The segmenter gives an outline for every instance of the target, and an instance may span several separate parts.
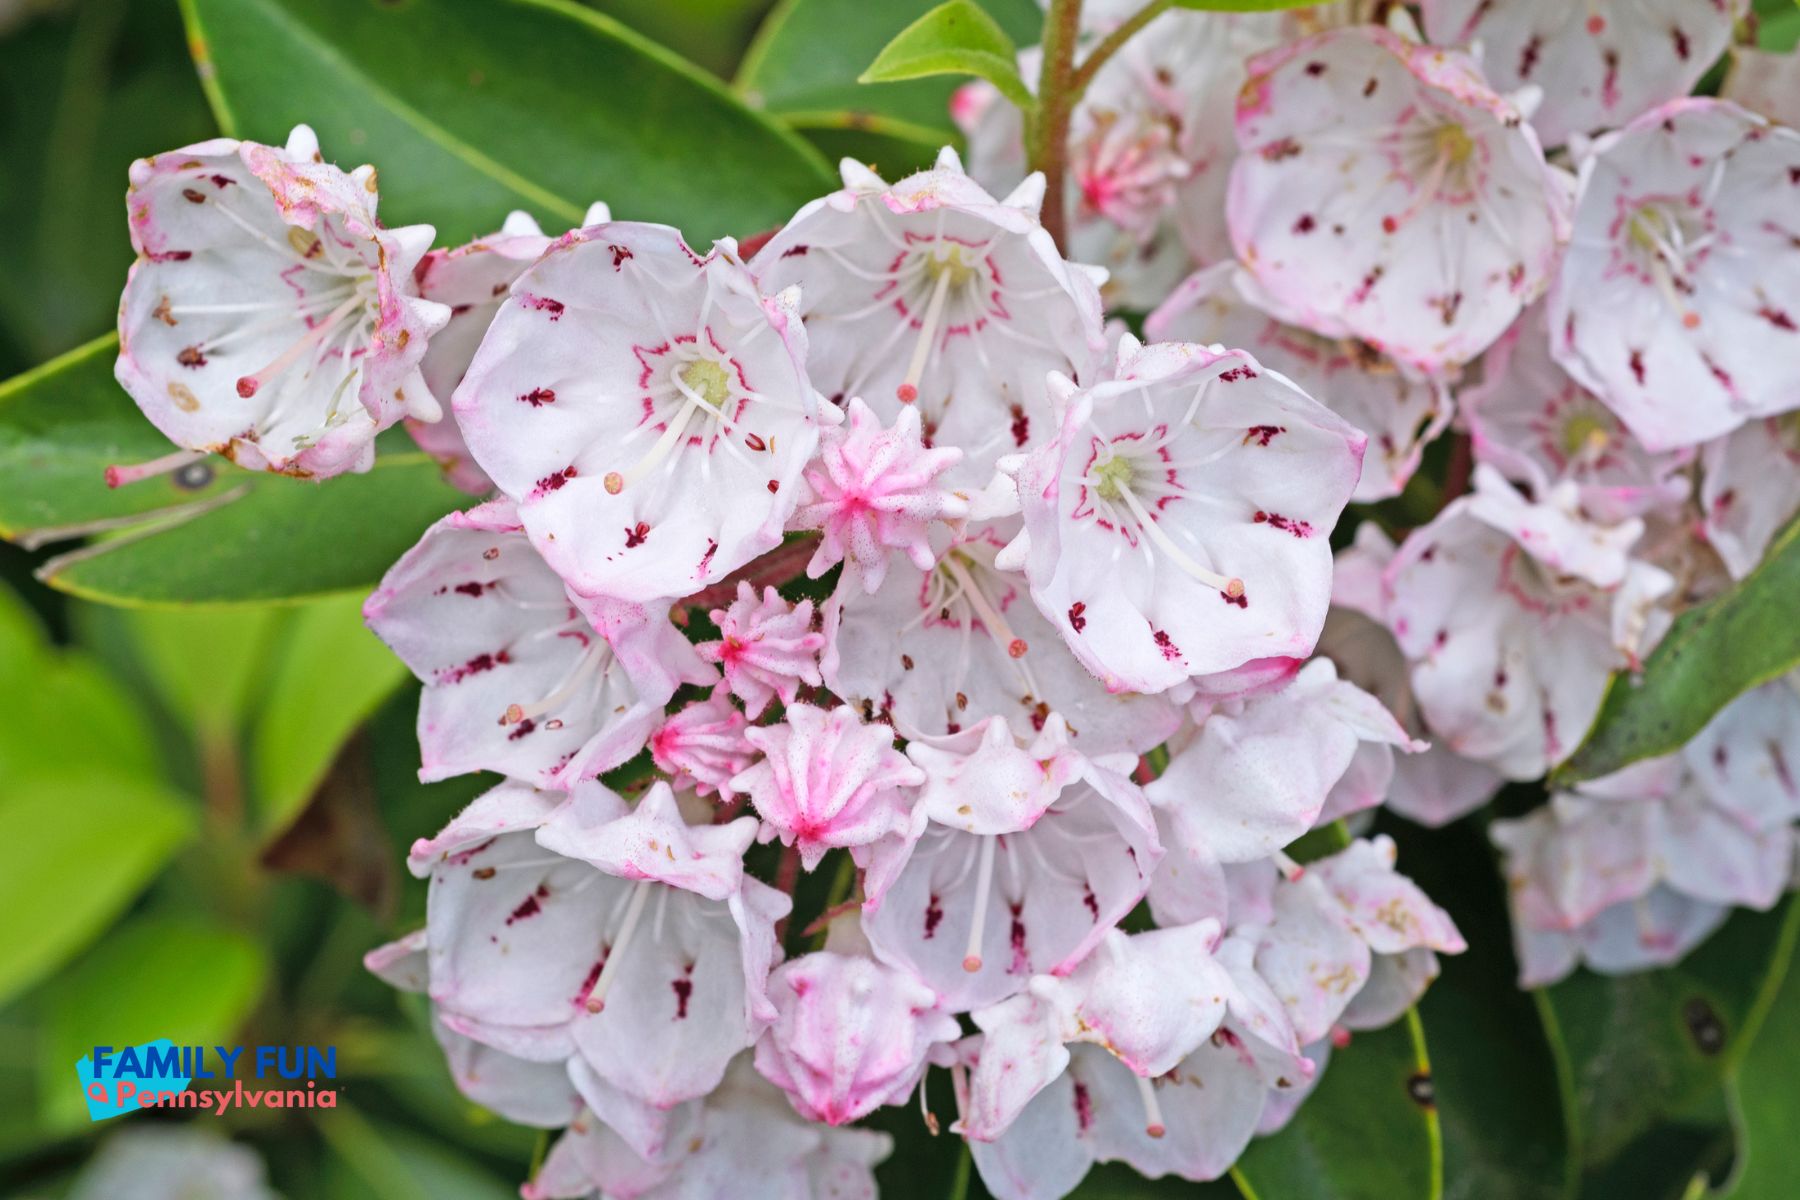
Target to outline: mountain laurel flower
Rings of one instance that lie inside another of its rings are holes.
[[[385,229],[377,220],[376,172],[368,165],[347,173],[322,161],[313,131],[297,125],[284,148],[218,138],[137,161],[132,165],[127,202],[132,243],[137,255],[120,302],[118,380],[148,418],[183,451],[139,466],[109,468],[108,483],[117,486],[218,452],[249,469],[320,478],[371,467],[376,434],[404,417],[435,422],[443,410],[418,370],[429,340],[450,318],[448,307],[420,297],[412,273],[435,236],[431,225]]]
[[[636,754],[663,720],[663,707],[682,683],[710,684],[718,677],[661,611],[613,603],[579,604],[533,549],[510,502],[502,499],[439,520],[389,571],[362,609],[369,627],[401,657],[425,685],[420,704],[421,778],[429,781],[484,769],[551,787],[610,770]]]
[[[1201,270],[1179,285],[1145,321],[1145,331],[1153,341],[1177,341],[1242,347],[1363,432],[1369,440],[1363,471],[1351,500],[1366,503],[1398,495],[1418,468],[1426,446],[1447,428],[1454,410],[1445,384],[1395,362],[1369,345],[1351,338],[1325,338],[1269,315],[1255,304],[1256,285],[1238,266],[1224,262]]]
[[[727,688],[742,702],[750,719],[755,720],[777,697],[784,705],[793,703],[802,683],[817,687],[822,683],[817,656],[827,639],[814,628],[814,606],[809,599],[791,605],[771,587],[765,589],[759,601],[750,582],[739,580],[736,599],[726,608],[713,610],[711,617],[721,633],[720,641],[700,643],[697,651],[707,661],[721,665]]]
[[[1509,90],[1533,86],[1542,90],[1543,100],[1532,115],[1532,124],[1546,146],[1559,146],[1589,132],[1619,127],[1649,108],[1688,93],[1728,46],[1735,25],[1747,12],[1748,0],[1594,0],[1579,6],[1560,0],[1512,0],[1500,5],[1477,0],[1423,0],[1424,29],[1433,43],[1479,45],[1483,71],[1496,89]]]
[[[668,716],[648,741],[655,767],[670,776],[673,787],[691,786],[702,797],[717,791],[722,798],[730,798],[730,779],[747,768],[758,757],[758,749],[744,736],[749,722],[743,712],[731,703],[726,686],[721,682],[706,699],[693,701]]]
[[[1257,658],[1309,655],[1329,605],[1331,557],[1328,536],[1358,481],[1366,437],[1246,353],[1171,342],[1144,347],[1124,334],[1114,377],[1083,391],[1059,382],[1061,420],[1056,439],[1015,463],[1026,532],[1002,555],[1005,564],[1022,563],[1037,604],[1075,654],[1110,690],[1165,691],[1193,676],[1231,670]]]
[[[893,420],[905,406],[917,406],[926,445],[957,446],[964,458],[944,476],[948,486],[978,488],[989,482],[996,460],[1044,437],[1050,417],[1044,393],[1045,375],[1053,369],[1083,380],[1093,373],[1102,354],[1100,296],[1087,269],[1065,261],[1038,220],[1043,178],[1034,174],[1004,199],[996,199],[968,177],[954,151],[944,149],[934,167],[891,184],[850,159],[841,164],[845,188],[805,206],[758,252],[752,265],[762,285],[772,291],[799,286],[801,311],[811,342],[806,368],[820,391],[835,402],[861,396],[884,422]]]
[[[1459,52],[1418,45],[1379,26],[1340,28],[1282,47],[1252,61],[1237,106],[1238,155],[1232,169],[1227,212],[1236,255],[1288,319],[1327,336],[1353,336],[1425,371],[1449,372],[1479,355],[1548,285],[1568,233],[1569,188],[1566,174],[1546,164],[1540,144],[1518,105],[1491,90],[1473,61]]]
[[[1800,412],[1753,421],[1701,448],[1701,498],[1705,536],[1734,579],[1742,579],[1757,567],[1773,538],[1800,508]]]
[[[937,1007],[935,993],[905,972],[866,957],[827,950],[801,956],[776,968],[769,980],[769,995],[778,1015],[754,1051],[757,1070],[787,1093],[797,1113],[835,1127],[857,1120],[884,1105],[901,1104],[919,1085],[931,1054],[961,1036],[956,1018]]]
[[[932,521],[959,521],[969,513],[967,500],[939,486],[934,480],[961,460],[962,451],[955,447],[927,448],[921,440],[921,419],[917,407],[903,407],[891,428],[884,430],[870,408],[855,396],[848,401],[846,424],[824,434],[816,467],[809,468],[804,476],[811,495],[794,513],[793,528],[822,530],[819,547],[808,565],[807,574],[816,579],[840,561],[867,593],[880,589],[891,551],[903,552],[921,570],[929,570],[935,561],[928,535]]]
[[[909,826],[914,790],[926,776],[893,746],[893,729],[882,724],[864,724],[847,705],[828,710],[801,703],[788,703],[781,724],[746,729],[744,737],[765,756],[729,781],[730,790],[748,795],[764,823],[764,837],[778,837],[784,845],[797,846],[805,869],[812,870],[830,848],[861,848]]]
[[[800,474],[816,448],[821,419],[836,423],[836,409],[822,412],[805,370],[806,340],[791,295],[764,296],[727,239],[702,258],[669,226],[614,221],[567,233],[515,280],[455,395],[456,414],[477,462],[518,505],[525,528],[549,563],[577,594],[643,602],[691,595],[779,544],[784,525],[801,497]]]
[[[1086,773],[1089,760],[1071,748],[1067,725],[1054,713],[1030,742],[1020,742],[1004,718],[996,715],[955,734],[911,739],[905,753],[922,771],[923,779],[914,818],[981,835],[1011,833],[1031,827],[1068,785]],[[1124,776],[1136,765],[1129,754],[1100,760],[1102,767]]]
[[[1776,125],[1729,102],[1698,98],[1672,101],[1595,140],[1581,164],[1574,237],[1547,302],[1552,351],[1565,370],[1609,405],[1649,450],[1660,451],[1713,439],[1748,421],[1800,407],[1800,248],[1790,227],[1796,177],[1800,177],[1800,132]]]

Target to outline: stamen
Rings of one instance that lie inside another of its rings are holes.
[[[988,631],[1013,659],[1022,658],[1029,650],[1028,642],[1014,634],[996,606],[975,583],[962,563],[952,553],[946,555],[941,564],[947,573],[953,577]]]
[[[601,972],[584,1004],[588,1012],[598,1014],[604,1010],[606,994],[624,956],[626,949],[640,918],[654,881],[641,879],[635,886],[629,901],[621,928],[609,946]]]
[[[1155,1092],[1155,1086],[1152,1080],[1134,1073],[1134,1077],[1143,1104],[1145,1115],[1145,1133],[1153,1139],[1159,1139],[1166,1135],[1166,1129]]]
[[[934,1137],[938,1136],[940,1132],[940,1126],[938,1120],[929,1108],[927,1089],[929,1070],[929,1063],[926,1070],[922,1071],[918,1087],[919,1106],[922,1120],[929,1134]]]
[[[965,971],[972,974],[980,971],[983,964],[981,946],[987,906],[992,885],[996,836],[985,836],[980,852],[976,886],[977,892],[973,921],[971,926],[966,954],[962,964]]]
[[[192,450],[180,450],[145,462],[133,465],[111,465],[105,469],[105,480],[109,488],[116,488],[148,478],[177,471],[208,456],[206,451]]]
[[[918,391],[917,386],[921,379],[935,340],[944,305],[953,273],[953,265],[949,260],[937,261],[934,253],[931,265],[937,268],[937,278],[921,323],[921,332],[912,354],[904,381],[897,388],[897,398],[904,403],[911,403],[917,399]]]
[[[358,293],[347,299],[319,324],[309,329],[275,360],[253,375],[242,377],[237,381],[236,388],[240,397],[247,398],[253,397],[261,386],[287,369],[307,350],[333,330],[344,318],[365,303]]]
[[[668,456],[679,447],[691,418],[699,411],[716,419],[729,430],[731,423],[722,410],[731,395],[730,379],[724,367],[709,359],[695,359],[671,374],[670,383],[683,396],[681,412],[669,419],[662,435],[636,464],[624,472],[608,472],[603,478],[603,486],[609,494],[616,495],[657,469]]]
[[[1114,486],[1119,496],[1135,516],[1146,535],[1186,573],[1206,585],[1218,589],[1234,600],[1244,594],[1245,586],[1241,578],[1233,577],[1227,578],[1203,567],[1181,549],[1146,510],[1128,484],[1115,481]]]
[[[562,682],[549,694],[529,705],[510,704],[498,723],[504,726],[535,718],[556,709],[569,700],[594,672],[601,661],[611,651],[603,640],[596,639],[587,649]]]

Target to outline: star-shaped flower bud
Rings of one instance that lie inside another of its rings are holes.
[[[1800,248],[1790,230],[1795,176],[1800,172],[1800,132],[1770,123],[1728,102],[1699,98],[1674,101],[1595,141],[1581,168],[1574,237],[1549,297],[1548,318],[1554,356],[1573,377],[1603,399],[1652,451],[1690,445],[1725,434],[1748,420],[1792,409],[1800,392]]]
[[[796,846],[808,871],[832,848],[860,848],[909,828],[913,791],[926,776],[893,746],[893,729],[883,724],[864,724],[847,705],[828,710],[801,703],[789,703],[780,724],[746,729],[745,738],[765,756],[730,781],[730,790],[747,794],[764,822],[764,838],[778,837],[784,845]]]
[[[790,907],[788,898],[744,874],[740,857],[756,832],[754,820],[690,827],[683,822],[667,784],[653,785],[634,811],[596,782],[580,786],[562,803],[508,782],[478,800],[439,837],[414,847],[412,870],[432,879],[428,909],[431,996],[448,1028],[509,1053],[541,1060],[580,1057],[571,1075],[590,1107],[618,1109],[649,1130],[655,1114],[716,1088],[731,1058],[750,1045],[774,1014],[763,987],[778,950],[772,926]]]
[[[674,787],[691,786],[702,796],[718,791],[723,799],[731,796],[730,779],[753,763],[758,752],[746,737],[747,717],[729,701],[725,684],[719,684],[708,698],[692,702],[668,717],[648,741],[656,768],[670,775]]]
[[[921,571],[929,569],[935,560],[928,537],[932,521],[956,521],[968,516],[968,500],[941,487],[935,479],[960,461],[963,452],[954,446],[928,450],[921,440],[918,408],[903,407],[890,429],[883,429],[873,412],[860,398],[849,399],[847,424],[824,434],[817,463],[804,473],[812,497],[793,514],[793,528],[822,530],[823,536],[806,572],[817,579],[839,561],[845,564],[845,574],[855,577],[866,592],[875,593],[884,579],[891,550],[903,552]]]
[[[1619,126],[1653,106],[1687,94],[1728,45],[1734,26],[1748,8],[1744,0],[1654,0],[1650,3],[1597,0],[1578,6],[1559,0],[1513,0],[1501,5],[1475,0],[1423,0],[1424,29],[1433,43],[1478,44],[1484,72],[1494,87],[1508,91],[1529,86],[1542,89],[1542,101],[1532,115],[1532,124],[1546,146],[1558,146],[1581,134]]]
[[[835,423],[837,411],[822,414],[805,372],[805,336],[792,306],[795,297],[763,295],[727,240],[704,257],[694,254],[671,227],[616,221],[567,233],[516,280],[456,393],[456,414],[477,461],[518,506],[538,549],[578,594],[642,602],[686,595],[718,580],[775,545],[800,496],[800,472],[816,448],[820,419]]]
[[[1238,156],[1231,172],[1228,218],[1238,257],[1289,319],[1328,336],[1354,336],[1426,371],[1447,371],[1477,356],[1547,287],[1568,230],[1568,184],[1565,174],[1546,165],[1538,139],[1513,103],[1492,91],[1467,55],[1413,43],[1376,25],[1356,25],[1293,43],[1254,60],[1237,105]]]
[[[817,687],[822,683],[817,654],[826,643],[825,635],[814,629],[814,607],[810,599],[790,605],[773,587],[765,588],[759,601],[750,582],[739,580],[736,598],[728,608],[712,610],[711,617],[722,635],[720,641],[699,644],[698,652],[706,661],[721,665],[727,687],[744,705],[749,718],[755,720],[777,697],[784,705],[792,704],[802,683]]]
[[[1683,501],[1690,487],[1677,473],[1692,457],[1691,452],[1652,453],[1644,449],[1603,401],[1567,375],[1552,357],[1543,304],[1534,305],[1484,356],[1481,383],[1460,390],[1458,400],[1471,433],[1476,458],[1541,495],[1560,482],[1575,482],[1583,510],[1604,521],[1617,521]]]
[[[826,642],[821,667],[827,686],[869,718],[886,717],[908,738],[950,736],[995,716],[1003,718],[1018,737],[1028,739],[1044,729],[1053,712],[1064,718],[1074,744],[1088,755],[1146,751],[1173,734],[1180,720],[1179,707],[1163,698],[1108,690],[1061,647],[1056,631],[1030,600],[1024,575],[996,567],[996,557],[1022,526],[1017,517],[993,524],[972,524],[958,533],[939,526],[934,535],[935,563],[923,570],[901,555],[893,554],[882,586],[872,595],[842,583],[824,608]]]
[[[1580,517],[1573,484],[1564,485],[1538,503],[1529,503],[1488,467],[1476,468],[1476,492],[1452,502],[1430,524],[1411,533],[1387,569],[1390,627],[1412,667],[1412,688],[1428,724],[1451,750],[1486,763],[1511,779],[1534,779],[1572,750],[1593,720],[1610,674],[1642,656],[1667,627],[1667,615],[1657,606],[1674,586],[1668,573],[1628,556],[1643,527],[1637,519],[1606,527]]]
[[[1151,1177],[1172,1174],[1195,1180],[1216,1178],[1230,1167],[1254,1133],[1270,1087],[1298,1087],[1309,1069],[1276,1002],[1248,965],[1228,963],[1215,921],[1126,936],[1115,931],[1068,979],[1039,976],[1028,991],[973,1015],[984,1036],[972,1047],[975,1058],[961,1128],[971,1139],[976,1163],[991,1191],[1000,1196],[1060,1196],[1073,1189],[1092,1162],[1122,1159]],[[1245,1017],[1274,1040],[1247,1031]]]
[[[421,777],[428,781],[483,769],[555,787],[611,769],[637,753],[663,718],[663,707],[680,683],[706,684],[718,678],[667,619],[667,610],[603,601],[578,604],[525,538],[510,502],[501,500],[441,519],[388,573],[364,606],[364,619],[426,685],[420,707]]]
[[[1242,347],[1365,433],[1369,441],[1363,472],[1351,499],[1363,503],[1398,495],[1419,465],[1425,446],[1446,429],[1454,411],[1445,385],[1393,361],[1369,345],[1349,338],[1329,339],[1271,316],[1254,304],[1255,284],[1232,263],[1221,263],[1196,273],[1179,286],[1145,322],[1146,333],[1153,341],[1180,341]]]
[[[449,1029],[433,1012],[432,1030],[446,1057],[453,1081],[466,1097],[513,1122],[539,1128],[556,1129],[568,1124],[583,1109],[582,1098],[571,1082],[566,1064],[562,1060],[535,1061],[511,1055]],[[402,991],[424,993],[430,984],[426,929],[422,929],[367,953],[363,965],[379,978]]]
[[[683,1200],[728,1196],[735,1200],[876,1200],[873,1168],[893,1152],[891,1136],[864,1128],[832,1129],[798,1118],[778,1089],[753,1071],[747,1053],[734,1061],[721,1086],[694,1108],[689,1134],[654,1156],[639,1155],[593,1113],[583,1114],[552,1147],[539,1174],[520,1191],[525,1200],[588,1200],[597,1194],[622,1200]]]
[[[919,1083],[931,1052],[961,1036],[957,1019],[937,1007],[935,993],[903,971],[863,956],[825,951],[808,954],[778,967],[770,977],[769,992],[778,1016],[756,1047],[756,1069],[786,1092],[799,1115],[834,1126],[848,1124],[884,1105],[902,1104]]]
[[[966,176],[954,152],[946,148],[934,167],[890,185],[850,159],[843,162],[844,189],[808,204],[757,253],[753,266],[764,287],[773,291],[799,284],[801,309],[812,343],[806,368],[821,392],[837,401],[860,395],[884,422],[916,404],[927,445],[960,446],[965,457],[945,474],[946,485],[976,489],[989,482],[996,459],[1040,439],[1050,418],[1042,383],[1052,369],[1084,380],[1097,367],[1102,350],[1100,296],[1086,270],[1066,262],[1037,220],[1043,180],[1035,175],[999,201]]]
[[[1161,919],[1186,922],[1205,916],[1181,901],[1170,887],[1182,872],[1209,874],[1208,863],[1247,863],[1268,857],[1320,822],[1380,802],[1393,771],[1393,749],[1424,750],[1377,700],[1355,685],[1339,679],[1330,659],[1310,661],[1286,687],[1204,710],[1192,739],[1178,747],[1161,775],[1146,786],[1146,794],[1159,811],[1170,859],[1152,887],[1152,902]]]
[[[1026,531],[1001,560],[1022,562],[1036,602],[1080,661],[1111,689],[1162,692],[1193,676],[1227,671],[1270,656],[1304,657],[1311,651],[1328,607],[1331,557],[1327,538],[1360,475],[1365,436],[1245,353],[1170,342],[1143,347],[1124,335],[1115,376],[1085,391],[1058,382],[1064,416],[1056,439],[1015,464]]]
[[[421,296],[450,307],[450,320],[432,340],[419,368],[434,396],[448,399],[459,385],[481,341],[515,279],[553,243],[529,213],[521,210],[509,213],[500,230],[462,246],[430,251],[414,271]],[[493,491],[493,484],[470,454],[452,412],[432,423],[408,419],[406,425],[415,442],[444,466],[448,481],[476,496]],[[606,205],[598,202],[589,208],[582,225],[600,224],[611,219]]]
[[[317,478],[370,467],[374,435],[404,417],[436,421],[442,409],[418,371],[428,340],[450,318],[448,307],[420,298],[412,270],[429,248],[435,232],[423,224],[387,230],[377,220],[376,170],[366,165],[348,174],[322,161],[313,131],[299,125],[284,148],[226,139],[203,142],[133,163],[128,201],[132,243],[138,254],[120,303],[118,380],[156,426],[187,453],[107,472],[114,487],[219,452],[244,467]]]
[[[1790,413],[1752,422],[1702,447],[1700,498],[1704,515],[1704,535],[1733,578],[1742,579],[1758,565],[1773,538],[1800,507],[1800,414]]]
[[[907,970],[935,990],[947,1011],[960,1011],[992,1003],[1022,989],[1033,974],[1066,974],[1139,902],[1162,852],[1150,809],[1138,787],[1115,769],[1124,763],[1084,761],[1079,776],[1068,781],[1046,810],[1029,804],[1015,814],[1030,825],[991,832],[966,832],[972,814],[953,813],[954,825],[928,820],[904,837],[885,840],[874,847],[865,878],[864,930],[879,959]],[[1004,803],[988,806],[990,817],[1008,809]]]
[[[1388,601],[1382,577],[1397,548],[1373,521],[1359,524],[1353,544],[1337,553],[1333,582],[1333,605],[1318,644],[1318,653],[1333,660],[1341,677],[1373,694],[1415,740],[1434,737],[1426,725],[1412,689],[1407,662],[1388,625]],[[1391,810],[1430,827],[1444,826],[1486,803],[1505,781],[1492,768],[1459,755],[1437,740],[1423,749],[1394,759],[1383,802]]]

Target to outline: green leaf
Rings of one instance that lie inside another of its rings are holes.
[[[579,221],[589,201],[605,199],[618,217],[674,223],[700,242],[728,234],[745,236],[778,224],[833,183],[824,163],[801,139],[744,106],[712,77],[609,18],[565,0],[431,0],[378,4],[363,0],[182,0],[193,52],[221,127],[236,136],[279,143],[297,122],[313,125],[328,157],[347,165],[367,159],[381,168],[383,218],[392,225],[427,220],[445,241],[463,241],[494,229],[508,209],[526,208],[557,230]]]
[[[1028,111],[1035,109],[1035,100],[1018,72],[1016,47],[992,17],[971,0],[948,0],[903,30],[880,53],[858,80],[865,83],[899,81],[937,75],[970,75],[988,80],[1019,108]]]
[[[227,1045],[260,997],[270,969],[266,953],[252,937],[202,920],[144,918],[120,926],[41,991],[38,1008],[45,1016],[45,1035],[40,1047],[40,1093],[44,1117],[55,1127],[86,1122],[86,1109],[80,1090],[74,1086],[75,1063],[99,1045],[120,1047],[168,1037],[178,1045]]]
[[[1718,597],[1682,615],[1648,657],[1639,676],[1618,672],[1610,681],[1597,720],[1573,755],[1552,773],[1552,784],[1562,785],[1607,775],[1641,759],[1674,752],[1696,735],[1725,706],[1742,693],[1782,675],[1800,664],[1800,622],[1794,619],[1794,598],[1800,594],[1800,518],[1794,519],[1773,540],[1762,562],[1751,574]]]
[[[143,775],[67,768],[61,771],[9,782],[0,804],[0,1003],[49,973],[94,937],[154,876],[192,832],[191,816],[183,801]],[[86,754],[68,761],[93,760]]]
[[[1302,1103],[1292,1122],[1278,1134],[1254,1142],[1232,1171],[1246,1200],[1436,1200],[1442,1193],[1442,1147],[1437,1113],[1427,1093],[1420,1099],[1420,1089],[1430,1084],[1431,1068],[1418,1015],[1412,1011],[1385,1030],[1357,1035],[1348,1049],[1334,1053],[1318,1089]]]
[[[249,745],[257,828],[266,836],[276,836],[298,814],[326,774],[340,747],[403,681],[407,668],[362,623],[360,594],[317,602],[301,610],[284,632],[268,686],[268,701],[258,717]]]
[[[1800,1084],[1792,1067],[1800,1058],[1800,973],[1793,970],[1790,944],[1787,955],[1770,974],[1771,982],[1779,978],[1779,986],[1765,989],[1758,999],[1767,1000],[1747,1019],[1745,1035],[1752,1052],[1744,1055],[1735,1080],[1735,1102],[1740,1133],[1734,1177],[1720,1195],[1722,1200],[1789,1200],[1800,1177],[1800,1141],[1793,1136],[1800,1123]]]
[[[7,147],[7,170],[0,184],[0,265],[0,343],[12,343],[22,364],[31,364],[59,353],[113,324],[124,273],[132,260],[121,199],[132,159],[211,136],[214,126],[187,56],[178,13],[172,4],[89,0],[81,5],[56,6],[0,37],[0,144]]]
[[[518,1193],[516,1184],[506,1183],[435,1139],[427,1139],[394,1126],[369,1120],[351,1107],[345,1106],[315,1113],[314,1119],[336,1159],[333,1174],[336,1183],[329,1194],[342,1200],[496,1200],[514,1200]]]
[[[1173,7],[1201,11],[1234,12],[1261,12],[1312,6],[1320,3],[1320,0],[1173,0]]]
[[[253,698],[252,686],[265,668],[285,611],[273,605],[223,609],[157,609],[95,610],[117,612],[145,674],[166,705],[191,733],[218,740],[233,737],[242,727]]]
[[[769,6],[769,0],[687,0],[673,5],[664,0],[587,0],[588,4],[721,77],[728,78],[737,65],[757,25]]]
[[[950,135],[942,131],[891,117],[863,111],[824,110],[787,113],[782,116],[785,122],[836,162],[846,157],[867,165],[891,180],[930,167]]]
[[[1800,925],[1800,906],[1790,901],[1769,914],[1739,910],[1716,933],[1679,964],[1659,970],[1609,978],[1583,971],[1537,994],[1541,1015],[1562,1060],[1579,1122],[1579,1155],[1588,1172],[1599,1171],[1666,1121],[1676,1120],[1720,1087],[1749,1051],[1757,1014],[1767,1009],[1765,994],[1778,987]]]
[[[956,138],[947,103],[958,82],[945,76],[867,86],[857,84],[858,76],[907,25],[932,10],[933,0],[781,0],[764,22],[745,57],[733,87],[751,104],[782,115],[836,112],[848,118],[859,114],[893,118],[934,132],[932,150]],[[1045,14],[1032,0],[985,0],[983,7],[1015,44],[1032,44],[1039,40]]]

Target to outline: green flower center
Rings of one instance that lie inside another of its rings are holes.
[[[729,400],[731,392],[729,375],[722,365],[709,359],[701,359],[692,362],[681,368],[678,373],[680,380],[711,408],[718,410]]]

